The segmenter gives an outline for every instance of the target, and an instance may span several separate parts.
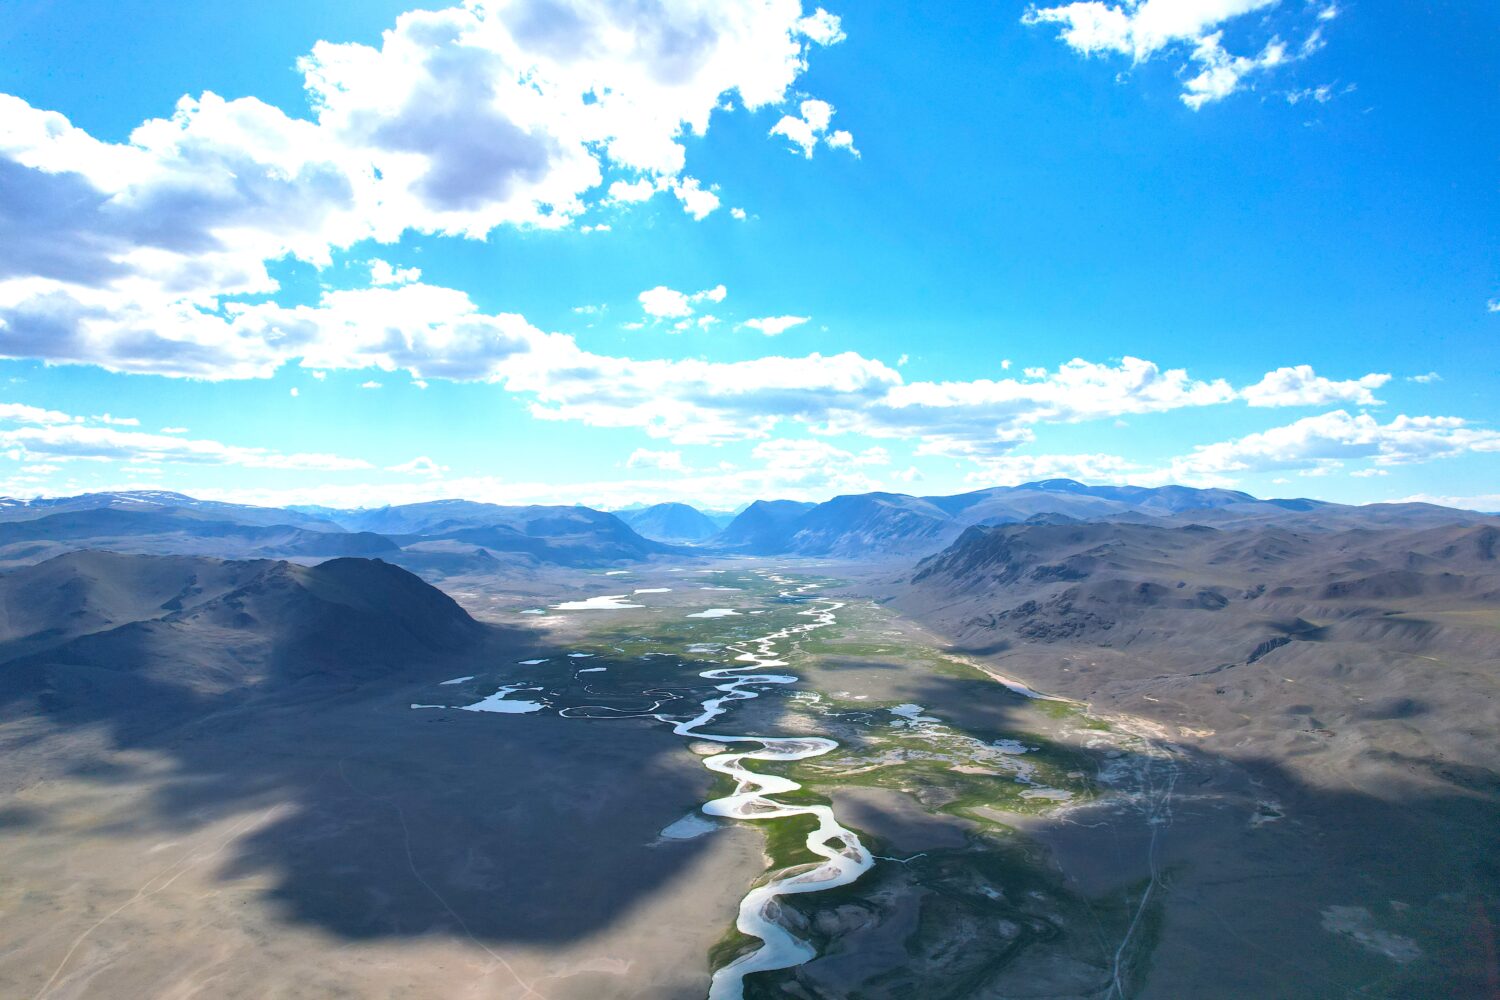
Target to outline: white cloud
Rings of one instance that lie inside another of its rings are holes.
[[[382,286],[406,284],[420,280],[423,272],[417,267],[397,268],[384,260],[376,258],[369,260],[371,284]]]
[[[891,460],[885,448],[874,446],[857,453],[842,449],[822,440],[778,438],[756,445],[752,455],[772,467],[794,469],[823,468],[836,465],[845,468],[889,465]]]
[[[1312,87],[1307,87],[1289,91],[1284,94],[1288,104],[1295,105],[1305,102],[1311,102],[1319,104],[1325,104],[1337,97],[1353,93],[1357,90],[1357,86],[1351,82],[1341,88],[1334,84],[1325,84]]]
[[[828,102],[816,99],[807,99],[800,103],[800,115],[785,115],[772,126],[769,134],[784,136],[807,157],[811,158],[818,143],[822,141],[832,148],[843,148],[858,156],[853,137],[848,131],[840,130],[830,133],[828,129],[836,109]]]
[[[1140,465],[1117,455],[1096,453],[1082,454],[1002,455],[978,459],[978,469],[965,477],[967,482],[978,485],[1012,485],[1049,479],[1068,478],[1095,484],[1137,482],[1151,477],[1151,473]]]
[[[364,382],[360,386],[361,389],[369,390],[382,388],[382,383],[374,380],[369,380]]]
[[[1433,370],[1426,373],[1406,377],[1406,381],[1415,382],[1421,384],[1427,384],[1442,381],[1441,375]]]
[[[415,282],[399,286],[326,292],[317,304],[288,308],[269,303],[239,306],[197,322],[215,327],[196,356],[138,357],[116,367],[209,377],[266,377],[289,360],[315,369],[407,371],[419,387],[431,378],[493,382],[526,398],[536,418],[642,429],[651,437],[685,444],[766,439],[782,423],[797,423],[824,435],[859,432],[880,439],[920,439],[924,453],[976,458],[1008,453],[1033,438],[1036,424],[1092,420],[1226,403],[1240,395],[1222,379],[1201,380],[1132,356],[1110,365],[1075,359],[1054,370],[1029,366],[1022,376],[949,382],[906,382],[894,367],[849,351],[838,355],[766,356],[743,361],[641,360],[585,352],[570,335],[542,332],[517,314],[481,312],[462,291]],[[1291,369],[1293,376],[1271,374],[1249,393],[1271,402],[1280,377],[1306,398],[1363,400],[1370,388],[1369,378],[1339,384]],[[722,284],[690,294],[659,286],[641,294],[642,307],[656,319],[687,320],[701,303],[719,303],[728,295]]]
[[[976,458],[1005,454],[1034,437],[1033,426],[1040,423],[1065,423],[1226,403],[1237,397],[1234,389],[1225,380],[1195,381],[1182,369],[1163,370],[1151,362],[1127,356],[1112,366],[1074,359],[1053,372],[1041,367],[1027,368],[1023,378],[894,384],[878,399],[859,410],[830,413],[827,431],[855,431],[881,437],[921,437],[918,453]]]
[[[616,181],[611,184],[608,190],[608,196],[611,201],[622,203],[636,203],[645,201],[651,198],[658,190],[656,183],[648,178],[642,178],[632,182]]]
[[[836,130],[829,133],[826,140],[828,146],[847,150],[857,158],[862,154],[854,144],[854,137],[848,130]]]
[[[1399,415],[1384,425],[1368,414],[1352,415],[1343,410],[1337,410],[1229,441],[1200,446],[1172,463],[1174,479],[1185,482],[1198,477],[1263,471],[1333,469],[1348,461],[1371,460],[1379,467],[1426,461],[1474,452],[1500,452],[1500,432],[1473,427],[1459,417]]]
[[[377,46],[320,42],[301,63],[313,116],[299,119],[255,98],[184,97],[168,117],[145,121],[123,143],[102,142],[59,115],[0,94],[0,314],[0,354],[211,378],[262,376],[293,351],[259,342],[255,331],[234,330],[234,317],[267,305],[243,300],[280,291],[265,262],[291,257],[324,268],[339,251],[365,239],[391,243],[410,231],[481,238],[498,226],[565,228],[602,199],[606,171],[638,178],[608,191],[614,201],[668,187],[700,219],[719,205],[712,188],[685,174],[688,137],[701,135],[726,104],[750,110],[783,104],[806,66],[810,47],[840,39],[837,17],[805,13],[796,0],[698,0],[638,5],[582,0],[561,4],[520,1],[403,13]],[[416,284],[415,271],[371,264],[373,283]]]
[[[286,454],[268,449],[228,445],[216,441],[92,426],[51,424],[0,431],[0,449],[16,449],[24,456],[52,460],[83,460],[226,465],[263,469],[354,470],[372,468],[368,462],[329,454],[305,453]]]
[[[751,319],[745,321],[742,325],[759,331],[768,336],[776,336],[793,327],[804,324],[809,321],[810,317],[791,315],[784,315]]]
[[[289,392],[290,396],[294,398],[299,396],[301,391],[296,387],[292,387]]]
[[[712,288],[689,294],[660,285],[640,293],[638,299],[645,313],[658,319],[676,319],[693,315],[696,306],[702,302],[721,303],[725,298],[728,290],[722,283]]]
[[[730,210],[731,215],[734,219],[742,221],[747,219],[747,213],[743,208],[735,207]]]
[[[1490,313],[1500,313],[1500,299],[1491,299],[1486,302],[1487,311]]]
[[[663,286],[657,286],[640,293],[638,298],[644,311],[649,315],[659,318],[676,318],[690,315],[693,311],[688,294]]]
[[[1298,365],[1280,368],[1268,373],[1257,383],[1243,389],[1240,394],[1252,407],[1319,406],[1337,402],[1350,402],[1363,406],[1379,406],[1382,402],[1373,396],[1373,391],[1390,381],[1391,375],[1382,373],[1371,373],[1354,380],[1334,381],[1318,375],[1310,365]]]
[[[1119,5],[1087,0],[1048,8],[1029,8],[1023,18],[1024,24],[1061,24],[1060,37],[1073,49],[1087,55],[1110,53],[1129,55],[1138,63],[1176,43],[1199,40],[1220,24],[1251,12],[1273,6],[1278,0],[1125,0]]]
[[[1321,47],[1321,29],[1313,28],[1295,54],[1278,37],[1271,37],[1254,57],[1230,54],[1222,45],[1224,24],[1247,22],[1251,14],[1263,14],[1277,5],[1277,0],[1124,0],[1115,4],[1092,0],[1079,0],[1057,6],[1028,8],[1022,19],[1028,25],[1058,25],[1061,41],[1083,56],[1128,56],[1137,65],[1165,52],[1183,50],[1197,71],[1185,79],[1182,101],[1195,110],[1210,102],[1224,98],[1241,87],[1246,77],[1303,57]],[[1317,22],[1332,19],[1326,8],[1311,14]]]
[[[394,472],[403,474],[425,476],[437,476],[449,471],[447,466],[440,465],[427,456],[420,456],[407,462],[386,467],[386,471]]]
[[[47,425],[48,424],[64,424],[78,422],[81,418],[61,412],[24,404],[0,402],[0,421]]]
[[[188,433],[189,429],[185,427],[175,426],[167,426],[160,429],[160,433],[165,434],[171,434],[175,435]]]
[[[1222,46],[1222,31],[1200,38],[1192,53],[1192,58],[1201,66],[1200,71],[1185,82],[1181,100],[1192,109],[1199,110],[1205,104],[1223,99],[1238,90],[1247,75],[1279,66],[1287,60],[1286,46],[1278,40],[1271,41],[1254,57],[1230,55]]]
[[[703,188],[697,178],[687,178],[673,184],[671,190],[681,203],[684,211],[696,220],[701,220],[720,207],[721,202],[717,194],[712,190]]]
[[[90,421],[115,426],[129,426],[133,427],[141,425],[139,419],[131,417],[116,417],[108,413],[96,415],[89,418]]]
[[[691,471],[684,462],[680,451],[657,450],[638,448],[632,452],[626,462],[626,468],[651,468],[684,473]]]
[[[846,37],[842,29],[840,19],[819,6],[813,14],[802,18],[797,23],[797,31],[819,45],[831,45],[843,41]]]

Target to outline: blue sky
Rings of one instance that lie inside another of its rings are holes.
[[[1110,3],[800,6],[795,2],[514,2],[404,13],[409,3],[281,3],[163,12],[160,5],[17,1],[0,24],[0,186],[0,493],[29,496],[138,485],[255,501],[359,505],[444,497],[614,505],[671,498],[729,507],[761,495],[809,498],[879,488],[930,495],[1061,475],[1093,481],[1178,482],[1352,501],[1430,497],[1500,509],[1500,269],[1496,253],[1500,14],[1492,5],[1168,0]]]

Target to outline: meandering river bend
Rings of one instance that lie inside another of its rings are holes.
[[[779,776],[758,774],[748,768],[745,761],[794,761],[825,754],[839,746],[835,740],[816,737],[779,737],[710,733],[702,729],[726,711],[726,703],[758,697],[757,685],[795,683],[799,678],[789,674],[764,672],[788,666],[776,646],[799,634],[833,624],[841,602],[816,598],[800,614],[812,620],[726,647],[745,665],[704,670],[702,678],[725,681],[715,687],[721,693],[702,702],[702,712],[692,719],[674,723],[674,733],[723,744],[755,743],[758,748],[713,755],[703,761],[709,769],[736,779],[735,793],[707,802],[702,808],[708,815],[747,820],[769,820],[809,814],[818,824],[805,840],[808,850],[825,860],[811,868],[800,866],[752,889],[741,901],[737,919],[738,931],[760,939],[763,945],[715,971],[709,994],[710,1000],[740,1000],[745,978],[751,973],[789,968],[810,960],[817,953],[810,944],[794,935],[777,920],[780,896],[820,891],[852,883],[873,865],[873,858],[855,834],[841,825],[828,805],[789,805],[771,797],[800,789],[799,783]],[[811,587],[799,587],[793,593],[802,594]]]

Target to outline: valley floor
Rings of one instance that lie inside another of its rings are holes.
[[[484,577],[449,580],[444,588],[496,631],[482,655],[347,689],[292,687],[200,719],[151,718],[149,706],[125,706],[103,719],[0,717],[0,856],[0,995],[8,997],[704,997],[712,974],[761,946],[734,926],[742,897],[773,874],[815,865],[806,815],[736,822],[703,816],[700,805],[736,790],[702,763],[725,747],[671,732],[712,698],[751,640],[822,619],[775,642],[793,684],[766,682],[699,732],[829,738],[836,748],[798,761],[747,761],[752,771],[797,783],[776,802],[828,806],[875,862],[850,885],[783,898],[773,916],[815,954],[807,963],[746,978],[746,997],[1430,997],[1482,995],[1495,883],[1475,883],[1474,857],[1494,840],[1495,807],[1485,796],[1422,801],[1350,787],[1332,765],[1310,774],[1268,754],[1246,755],[1196,721],[1070,692],[1038,668],[1011,679],[1006,657],[956,650],[929,628],[882,605],[879,574],[839,565],[742,559],[604,572],[571,571],[523,585]]]

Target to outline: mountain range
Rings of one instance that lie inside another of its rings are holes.
[[[476,573],[525,572],[544,565],[597,566],[688,554],[794,555],[846,559],[907,559],[939,552],[971,527],[1036,522],[1230,526],[1274,525],[1287,530],[1317,531],[1356,528],[1413,528],[1483,521],[1486,515],[1417,503],[1350,506],[1309,499],[1259,499],[1239,491],[1182,487],[1093,486],[1056,479],[948,496],[917,496],[881,492],[838,496],[822,503],[768,499],[751,503],[726,523],[684,503],[667,503],[610,513],[583,506],[538,505],[508,506],[457,499],[353,510],[316,507],[270,508],[202,500],[166,491],[115,492],[36,500],[0,499],[0,567],[26,565],[75,549],[248,558],[314,559],[341,556],[378,556],[435,578]]]
[[[1279,524],[1306,528],[1438,524],[1453,520],[1482,521],[1484,515],[1425,504],[1343,505],[1308,499],[1259,499],[1240,491],[1183,487],[1090,486],[1072,480],[1055,479],[1007,487],[996,487],[958,495],[921,497],[888,493],[846,494],[817,505],[786,501],[756,502],[739,515],[711,544],[725,550],[761,555],[786,554],[848,558],[921,555],[939,550],[971,526],[1043,521],[1098,521],[1133,523]]]

